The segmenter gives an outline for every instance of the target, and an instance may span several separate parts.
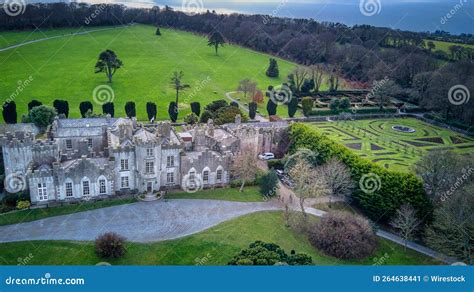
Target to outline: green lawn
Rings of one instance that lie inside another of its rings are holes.
[[[450,54],[449,47],[454,45],[458,45],[464,47],[474,48],[474,45],[464,44],[460,43],[456,43],[440,41],[431,40],[435,45],[435,49],[433,50],[441,50],[449,54]],[[429,40],[425,40],[425,43],[426,45]],[[427,45],[426,46],[427,48]]]
[[[214,99],[225,99],[224,93],[235,90],[242,79],[249,78],[257,82],[259,89],[264,90],[271,84],[276,85],[281,84],[296,64],[279,59],[280,78],[268,78],[265,74],[270,56],[233,45],[227,45],[219,50],[219,56],[215,56],[213,48],[207,46],[207,39],[190,33],[161,28],[162,36],[154,35],[155,30],[154,26],[136,25],[131,27],[124,27],[82,35],[63,37],[32,44],[0,53],[0,65],[2,69],[0,80],[0,94],[4,101],[14,93],[18,93],[15,98],[19,120],[27,111],[27,103],[34,98],[52,106],[53,99],[65,99],[69,101],[70,117],[80,117],[78,106],[81,101],[90,101],[94,103],[94,112],[102,112],[100,104],[93,101],[93,90],[100,85],[110,85],[114,90],[115,116],[124,116],[124,104],[128,101],[136,101],[138,119],[146,120],[145,104],[148,100],[158,104],[158,119],[168,119],[167,107],[170,101],[174,100],[175,93],[170,84],[170,78],[173,71],[183,71],[185,75],[183,82],[192,86],[180,95],[180,118],[190,112],[189,103],[198,100],[203,107]],[[124,63],[114,76],[112,85],[108,83],[105,74],[94,74],[94,67],[99,53],[106,49],[112,49]],[[33,38],[44,37],[38,32],[29,37],[30,32],[0,32],[3,45],[14,43]],[[26,81],[31,75],[32,80],[28,86],[18,86],[18,81]],[[75,30],[61,30],[56,32],[48,30],[48,34],[60,34],[69,33]]]
[[[406,171],[425,154],[429,151],[437,149],[450,150],[463,155],[472,155],[474,148],[474,139],[463,136],[455,132],[437,127],[412,118],[386,119],[328,122],[311,124],[317,129],[321,130],[334,140],[343,144],[347,147],[361,156],[366,158],[382,166],[392,169]],[[391,127],[396,125],[407,126],[415,130],[415,133],[407,133],[396,131]]]
[[[348,261],[341,261],[325,255],[312,247],[304,236],[297,234],[285,227],[282,212],[259,212],[234,219],[220,224],[197,234],[174,240],[147,244],[131,243],[127,244],[127,254],[121,259],[106,261],[114,265],[192,265],[196,264],[215,265],[225,265],[240,250],[256,240],[261,240],[278,244],[289,252],[293,249],[298,252],[303,252],[308,254],[312,257],[315,264],[322,265],[356,264],[373,264],[378,262],[387,265],[402,265],[439,264],[429,258],[390,242],[380,239],[378,248],[374,255],[362,260]],[[93,265],[105,261],[94,254],[93,242],[47,241],[32,241],[0,244],[0,258],[1,264],[10,265],[17,265],[18,261],[30,255],[28,265]]]
[[[19,211],[11,212],[3,214],[0,214],[0,225],[7,225],[12,224],[32,221],[55,216],[63,215],[96,209],[136,202],[136,200],[132,198],[128,199],[115,199],[93,202],[82,202],[77,204],[61,206],[46,208],[41,208]]]
[[[224,200],[229,201],[252,202],[256,202],[263,201],[263,198],[259,191],[258,187],[249,187],[245,187],[241,193],[238,188],[220,188],[200,191],[195,193],[179,192],[169,193],[167,196],[168,199],[203,199]]]

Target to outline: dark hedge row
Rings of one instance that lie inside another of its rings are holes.
[[[366,214],[370,218],[376,222],[387,222],[401,205],[409,203],[417,210],[418,216],[427,222],[430,221],[433,208],[424,191],[422,182],[415,174],[395,171],[386,169],[366,159],[360,157],[341,144],[337,143],[316,129],[304,124],[296,123],[290,126],[290,137],[292,144],[290,151],[293,152],[300,148],[310,149],[318,153],[322,161],[326,161],[334,157],[338,158],[350,168],[352,176],[356,184],[356,188],[353,194],[354,203],[360,207]],[[361,189],[360,182],[364,175],[368,175],[375,174],[380,178],[379,188],[373,192],[365,192]]]

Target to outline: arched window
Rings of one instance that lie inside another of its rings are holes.
[[[218,166],[216,172],[216,182],[218,183],[223,182],[223,170],[222,166]]]
[[[107,194],[107,180],[104,176],[100,176],[98,179],[98,187],[99,195],[103,195]]]

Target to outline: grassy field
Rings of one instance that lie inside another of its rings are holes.
[[[169,193],[167,196],[168,199],[201,199],[224,200],[229,201],[252,202],[256,202],[263,201],[263,197],[260,193],[258,187],[249,186],[244,188],[242,192],[239,191],[239,188],[225,188],[205,190],[194,193],[180,192],[173,193]]]
[[[113,265],[193,265],[197,264],[212,265],[225,265],[240,250],[256,240],[276,243],[289,252],[293,249],[297,252],[306,253],[312,257],[315,264],[322,265],[360,264],[411,265],[439,264],[433,260],[410,250],[405,250],[402,246],[380,239],[378,248],[373,256],[361,260],[349,261],[342,261],[325,255],[311,246],[306,237],[295,233],[284,225],[283,212],[259,212],[234,219],[220,224],[203,232],[175,240],[147,244],[127,243],[127,254],[121,259],[107,261]],[[27,265],[94,265],[105,261],[95,256],[93,242],[47,241],[32,241],[0,244],[0,264],[9,265],[16,265],[28,258]]]
[[[321,130],[336,141],[340,142],[361,156],[388,168],[406,171],[428,151],[437,149],[441,150],[450,150],[463,155],[472,155],[474,148],[474,139],[466,137],[452,131],[434,126],[415,119],[408,118],[406,119],[385,119],[331,122],[314,123],[313,126]],[[416,131],[413,133],[406,133],[394,130],[392,127],[397,125],[408,126]]]
[[[474,45],[464,44],[460,43],[456,43],[440,41],[430,40],[435,44],[435,46],[434,50],[441,50],[449,54],[450,53],[449,48],[450,46],[457,45],[464,47],[474,48]],[[425,40],[425,43],[426,45],[429,40]]]
[[[219,50],[219,56],[215,56],[213,49],[207,46],[207,38],[176,30],[163,29],[160,37],[154,35],[155,30],[154,26],[136,25],[129,27],[123,27],[81,35],[70,35],[73,30],[47,31],[45,35],[70,34],[67,36],[40,42],[5,51],[0,53],[0,62],[2,69],[0,80],[0,95],[4,101],[13,94],[19,118],[27,112],[27,103],[34,98],[52,106],[53,99],[65,99],[69,101],[70,117],[80,117],[78,106],[81,101],[93,101],[95,112],[102,113],[101,105],[93,100],[93,89],[100,85],[110,85],[114,91],[115,116],[124,116],[124,104],[128,101],[136,101],[138,119],[147,120],[145,107],[146,101],[152,101],[158,104],[158,119],[168,119],[167,107],[170,101],[174,100],[175,93],[170,84],[170,78],[173,71],[183,71],[185,75],[183,82],[192,86],[180,95],[180,119],[190,112],[189,103],[198,100],[203,107],[214,99],[225,99],[224,93],[235,90],[242,79],[249,78],[257,82],[259,89],[264,90],[269,84],[276,85],[281,84],[296,64],[279,59],[280,78],[268,78],[265,74],[270,56],[232,45],[227,45]],[[113,83],[109,84],[104,73],[94,74],[94,67],[99,53],[107,49],[113,50],[123,62],[123,67],[114,75]],[[25,32],[19,33],[1,32],[0,37],[2,46],[45,36],[42,32]],[[33,80],[27,86],[18,86],[19,82],[29,79]]]

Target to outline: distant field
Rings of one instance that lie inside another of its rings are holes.
[[[450,53],[449,48],[449,47],[453,45],[457,45],[465,47],[474,48],[474,45],[473,45],[458,43],[449,42],[439,41],[430,40],[426,39],[425,41],[425,45],[428,41],[432,41],[435,45],[436,46],[434,50],[441,50],[447,53]]]
[[[341,143],[361,156],[366,158],[384,167],[397,170],[406,171],[428,151],[436,149],[450,150],[463,155],[471,155],[474,151],[474,139],[463,136],[455,132],[434,126],[415,119],[388,119],[366,120],[333,122],[315,123],[312,126],[321,130],[336,141]],[[391,128],[397,125],[406,126],[415,130],[415,133],[406,133],[397,131]]]
[[[18,119],[27,112],[27,103],[33,99],[37,99],[51,106],[54,99],[65,99],[69,101],[70,117],[80,117],[79,106],[80,101],[90,101],[94,103],[94,112],[102,113],[101,105],[93,102],[93,89],[100,85],[108,84],[104,73],[94,75],[94,66],[100,52],[106,49],[114,50],[125,65],[118,70],[111,85],[113,89],[116,116],[124,116],[124,106],[127,101],[135,101],[137,108],[137,117],[141,120],[147,119],[145,105],[148,100],[158,104],[158,119],[168,119],[167,107],[170,101],[174,100],[174,91],[170,85],[170,77],[173,71],[182,70],[185,75],[183,81],[192,86],[180,95],[180,119],[190,112],[189,103],[197,100],[203,106],[215,99],[225,99],[224,93],[236,90],[239,80],[249,78],[257,82],[259,89],[264,90],[270,85],[280,85],[296,64],[279,59],[280,78],[268,78],[265,74],[270,56],[232,45],[227,45],[219,50],[219,56],[215,56],[213,49],[207,46],[207,39],[190,33],[166,29],[161,29],[163,36],[154,36],[155,30],[154,26],[137,25],[132,27],[119,28],[82,35],[61,37],[28,45],[0,53],[0,63],[3,71],[0,77],[0,97],[3,102],[18,90],[18,82],[26,80],[31,76],[32,82],[21,91],[15,99],[17,105]],[[0,37],[0,47],[6,46],[28,40],[44,37],[42,32],[1,32]],[[46,36],[69,33],[77,30],[71,29],[45,31]]]

